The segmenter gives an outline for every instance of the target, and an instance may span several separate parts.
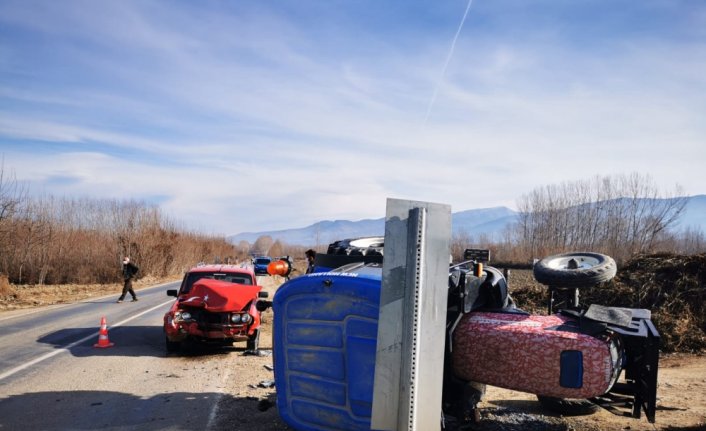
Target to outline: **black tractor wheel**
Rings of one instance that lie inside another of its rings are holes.
[[[586,399],[576,399],[560,398],[537,395],[539,401],[543,408],[553,412],[558,413],[564,416],[573,416],[586,415],[594,413],[599,410],[599,406]]]
[[[574,252],[549,256],[536,263],[533,269],[535,279],[540,283],[548,286],[574,288],[590,287],[610,280],[615,276],[617,269],[615,261],[610,257],[604,254],[588,252]]]
[[[362,237],[364,238],[347,239],[334,242],[329,245],[327,252],[327,254],[342,255],[359,256],[374,255],[379,256],[383,254],[384,241],[384,237]]]
[[[260,328],[256,329],[254,334],[248,338],[247,343],[247,350],[256,352],[259,348],[259,344]]]

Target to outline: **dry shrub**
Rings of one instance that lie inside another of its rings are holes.
[[[706,254],[694,255],[654,254],[639,256],[629,261],[619,273],[613,284],[623,290],[632,294],[632,306],[652,310],[654,322],[661,334],[663,350],[685,352],[706,350]]]
[[[13,288],[11,284],[9,282],[7,275],[3,274],[0,274],[0,297],[4,297],[12,295],[15,293]]]
[[[670,254],[656,254],[645,256],[639,256],[627,263],[624,271],[630,277],[616,277],[616,283],[626,284],[635,291],[636,299],[640,307],[652,309],[652,319],[661,333],[664,350],[683,352],[706,350],[706,254],[700,254],[687,256]]]

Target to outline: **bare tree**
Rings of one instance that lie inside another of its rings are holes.
[[[5,176],[0,175],[0,194],[3,206],[2,232],[4,236],[0,242],[0,272],[5,273],[12,283],[47,284],[113,282],[119,278],[120,258],[128,253],[139,263],[142,275],[168,276],[179,274],[200,261],[211,261],[217,257],[223,261],[236,259],[245,255],[223,238],[198,234],[177,228],[177,224],[162,215],[158,207],[141,202],[92,199],[56,198],[49,196],[31,198]]]
[[[605,252],[622,259],[654,249],[658,239],[681,216],[688,199],[680,196],[682,190],[678,187],[671,193],[661,193],[650,177],[634,173],[629,175],[595,177],[591,180],[578,181],[540,187],[521,197],[517,204],[520,214],[515,230],[519,246],[532,257],[572,250],[586,249]]]
[[[269,255],[273,257],[279,257],[283,256],[284,252],[284,244],[278,239],[277,238],[272,245],[269,250]]]
[[[271,236],[267,235],[264,235],[257,238],[253,245],[251,249],[252,253],[262,255],[268,255],[270,248],[274,242]]]
[[[4,159],[0,163],[0,257],[0,273],[9,274],[10,270],[16,251],[13,225],[22,201],[26,196],[25,190],[18,185],[14,174],[6,174],[4,166]]]

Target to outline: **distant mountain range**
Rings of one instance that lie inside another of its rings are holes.
[[[279,240],[288,244],[309,245],[326,244],[341,239],[368,236],[384,236],[384,217],[377,219],[368,219],[356,221],[343,220],[329,221],[321,221],[306,227],[274,231],[250,232],[241,233],[228,237],[229,242],[237,243],[244,240],[253,243],[261,236],[270,236],[275,240]],[[518,213],[506,207],[495,207],[491,208],[474,209],[452,213],[452,230],[454,235],[465,233],[475,238],[481,235],[485,235],[491,239],[498,239],[509,225],[517,221]],[[682,231],[688,228],[700,230],[706,234],[706,195],[698,195],[690,197],[683,213],[674,227],[677,231]]]

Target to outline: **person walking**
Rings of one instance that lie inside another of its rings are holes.
[[[132,287],[132,279],[135,275],[139,269],[136,265],[131,262],[129,256],[126,256],[123,261],[122,267],[122,271],[124,280],[124,284],[121,295],[117,301],[117,303],[122,303],[128,291],[132,297],[132,302],[139,301]]]
[[[316,254],[316,252],[312,249],[310,249],[305,252],[305,254],[307,261],[307,267],[306,274],[308,274],[314,272],[314,262]]]

